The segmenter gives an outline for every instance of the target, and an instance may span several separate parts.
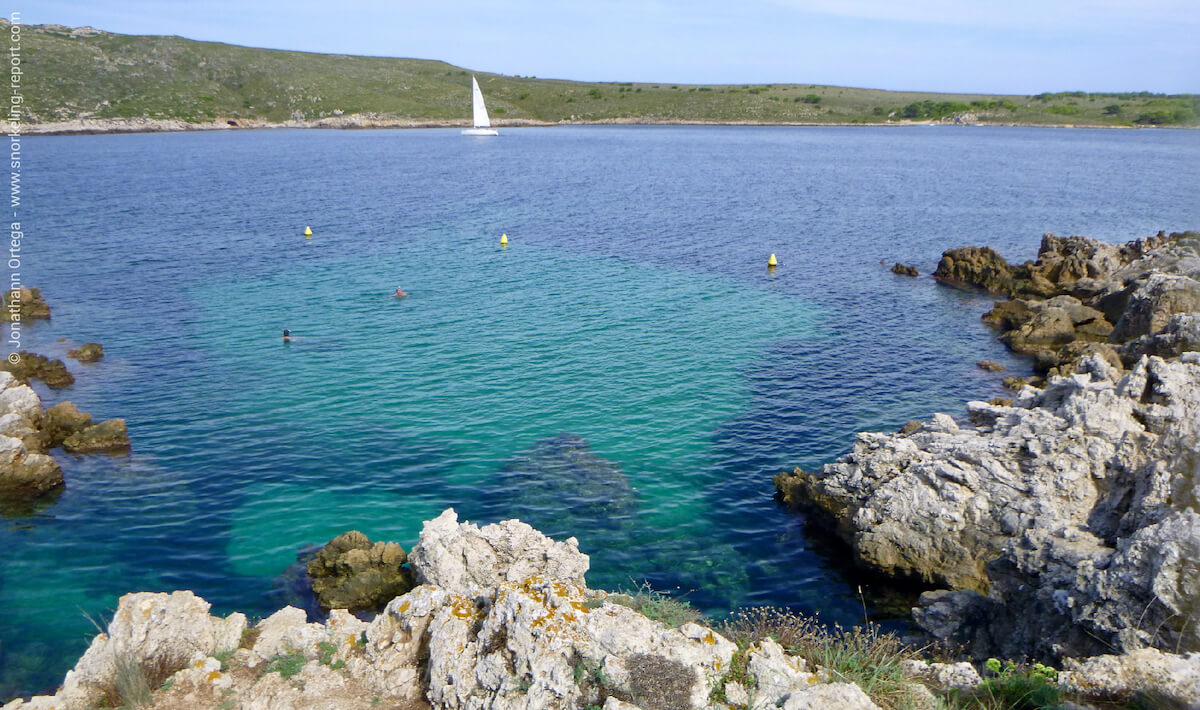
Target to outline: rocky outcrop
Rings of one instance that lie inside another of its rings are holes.
[[[90,342],[84,344],[77,348],[68,351],[67,356],[83,363],[91,363],[99,361],[103,358],[103,348],[101,344]]]
[[[618,597],[582,585],[588,559],[571,544],[554,542],[515,519],[481,527],[462,523],[450,509],[426,525],[411,558],[423,584],[392,600],[370,623],[334,609],[324,623],[308,623],[304,611],[287,606],[249,629],[240,613],[223,619],[207,615],[208,605],[190,593],[126,595],[106,633],[97,637],[56,696],[11,703],[4,710],[128,704],[121,687],[132,674],[158,690],[145,708],[366,708],[380,705],[450,709],[545,710],[587,707],[660,709],[729,708],[711,697],[718,684],[743,701],[737,707],[879,709],[857,685],[833,681],[832,674],[789,655],[769,637],[742,650],[713,630],[690,622],[671,629],[615,601]],[[748,690],[730,676],[735,653],[743,653]]]
[[[918,269],[914,266],[895,263],[891,268],[892,273],[904,276],[917,277],[919,273]]]
[[[1011,294],[1016,289],[1013,269],[999,253],[989,247],[964,247],[947,250],[943,255],[933,275],[935,279],[953,285],[977,287],[994,293]]]
[[[404,565],[408,557],[401,546],[394,542],[373,542],[359,531],[350,531],[335,538],[325,545],[305,567],[317,599],[323,609],[346,609],[352,611],[379,611],[390,601],[413,588],[413,573]]]
[[[61,360],[48,358],[42,355],[26,351],[15,352],[16,362],[11,358],[0,362],[0,370],[9,372],[23,384],[28,384],[29,380],[34,378],[39,379],[49,387],[55,389],[64,388],[74,383],[74,378]]]
[[[851,453],[818,471],[779,476],[776,484],[787,502],[817,506],[835,519],[837,528],[866,565],[890,574],[914,577],[962,591],[927,595],[915,618],[935,636],[966,644],[978,655],[1080,655],[1145,646],[1200,651],[1200,631],[1188,621],[1200,613],[1200,516],[1195,483],[1200,479],[1200,353],[1173,362],[1147,356],[1122,378],[1108,361],[1096,356],[1085,359],[1076,375],[1052,378],[1044,392],[1027,387],[1010,407],[971,401],[967,407],[969,426],[940,413],[911,434],[860,434]]]
[[[7,497],[37,495],[62,485],[63,479],[61,468],[55,460],[42,452],[42,436],[39,429],[44,418],[40,400],[35,392],[27,385],[20,384],[10,373],[0,371],[0,495]]]
[[[50,309],[38,288],[29,288],[22,286],[15,290],[9,290],[2,293],[4,304],[4,321],[16,323],[36,319],[50,319]]]
[[[437,518],[425,524],[418,542],[409,555],[409,563],[415,574],[417,583],[455,590],[519,582],[534,575],[540,575],[582,587],[590,558],[578,550],[578,541],[573,537],[557,543],[519,520],[508,520],[481,528],[469,523],[460,524],[454,511],[448,508]]]
[[[1108,360],[1130,366],[1143,354],[1176,355],[1192,346],[1196,327],[1176,318],[1200,311],[1200,234],[1185,232],[1140,239],[1120,246],[1081,237],[1044,236],[1038,260],[1016,267],[992,263],[993,270],[1007,275],[1002,279],[977,267],[961,279],[942,278],[950,283],[967,283],[1012,296],[1008,301],[998,301],[982,320],[1004,332],[1000,339],[1015,351],[1035,357],[1035,369],[1041,374],[1070,374],[1081,355],[1101,352]],[[1120,358],[1111,357],[1108,351],[1080,347],[1085,343],[1107,343]],[[954,257],[960,250],[949,250],[944,260],[957,265]]]
[[[62,441],[63,449],[69,453],[81,454],[86,453],[118,453],[130,451],[131,445],[126,429],[125,420],[121,418],[114,418],[98,424],[85,427],[76,431]]]
[[[62,446],[65,440],[91,426],[91,414],[80,412],[72,402],[65,401],[46,409],[41,419],[40,444],[42,450],[48,450]]]

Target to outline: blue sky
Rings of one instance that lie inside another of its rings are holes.
[[[9,0],[25,24],[61,23],[135,34],[168,34],[244,45],[324,52],[439,59],[478,71],[585,80],[691,83],[810,83],[904,90],[1025,94],[1065,90],[1200,93],[1200,0],[725,0],[609,0],[600,3],[565,0],[467,0],[410,2],[406,0],[203,0]]]

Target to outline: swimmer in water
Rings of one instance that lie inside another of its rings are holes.
[[[282,332],[283,342],[290,342],[292,339],[290,332],[291,331],[287,329],[283,329]]]
[[[394,295],[395,297],[400,298],[408,296],[408,294],[401,287],[397,286]]]

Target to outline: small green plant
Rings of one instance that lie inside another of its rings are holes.
[[[674,599],[667,595],[652,589],[646,581],[635,585],[632,591],[609,595],[608,600],[630,608],[653,620],[673,628],[700,620],[703,616],[687,602],[681,599]]]
[[[235,703],[234,699],[230,698],[221,702],[218,706],[220,710],[231,710],[235,707]]]
[[[120,707],[135,708],[147,705],[152,701],[152,691],[144,669],[139,662],[126,656],[121,656],[117,658],[114,683]]]
[[[285,679],[289,678],[299,673],[305,664],[306,660],[303,654],[298,652],[286,654],[280,654],[271,659],[266,666],[264,673],[277,672]]]
[[[602,98],[602,92],[597,88],[591,88],[587,93],[588,96],[595,99],[599,99]]]
[[[1038,662],[1027,668],[1021,668],[1011,661],[1002,661],[990,657],[984,664],[988,675],[979,687],[969,692],[953,691],[949,697],[952,706],[972,710],[1035,710],[1058,707],[1062,700],[1062,693],[1056,685],[1057,671]]]
[[[239,643],[239,648],[252,649],[262,632],[258,628],[248,627],[243,630]]]
[[[160,685],[160,690],[165,691],[169,691],[173,687],[174,683],[174,679],[168,679]]]
[[[330,666],[333,662],[333,658],[337,651],[337,647],[334,643],[327,641],[322,641],[317,644],[318,656],[318,662],[323,665]]]
[[[234,654],[234,650],[228,650],[222,651],[213,654],[213,658],[220,662],[220,670],[223,672],[227,671],[229,666],[229,662]]]

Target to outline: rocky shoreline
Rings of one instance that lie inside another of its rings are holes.
[[[370,622],[335,608],[324,623],[309,623],[303,610],[287,606],[252,626],[240,612],[222,618],[209,615],[210,604],[188,591],[124,595],[106,631],[95,638],[55,695],[9,702],[2,710],[61,710],[92,707],[205,708],[257,710],[390,708],[675,710],[709,708],[880,710],[880,706],[934,709],[990,686],[969,664],[929,662],[912,657],[881,657],[893,667],[885,694],[878,683],[865,688],[855,683],[851,669],[832,656],[805,654],[783,615],[758,614],[755,633],[732,625],[716,629],[693,622],[656,620],[649,605],[633,606],[627,596],[588,588],[584,578],[590,562],[573,538],[556,542],[516,519],[482,527],[460,522],[452,509],[425,525],[408,560],[417,586],[395,598]],[[1110,656],[1069,663],[1063,671],[1039,668],[1040,685],[1079,699],[1124,697],[1139,693],[1184,706],[1200,694],[1200,655],[1183,656],[1147,649],[1127,658]]]
[[[57,122],[28,124],[21,128],[22,135],[75,135],[213,131],[251,129],[396,129],[419,128],[467,128],[470,124],[464,120],[399,118],[369,114],[352,114],[322,118],[273,122],[260,119],[235,118],[217,119],[206,122],[191,122],[175,119],[129,118],[82,118]],[[1080,128],[1140,130],[1139,126],[1097,126],[1089,125],[1006,123],[966,124],[949,121],[915,121],[868,123],[769,122],[753,121],[711,121],[639,117],[584,120],[541,121],[532,119],[493,119],[492,126],[498,128],[574,125],[707,126],[834,126],[839,127],[872,126],[953,125],[983,125],[1015,127]]]
[[[875,571],[943,587],[923,594],[913,618],[931,637],[962,646],[970,658],[1030,656],[1044,660],[1151,648],[1200,652],[1200,314],[1200,235],[1188,231],[1115,245],[1080,237],[1045,236],[1037,261],[1013,267],[988,247],[947,250],[934,277],[1010,297],[982,317],[1005,332],[1000,340],[1035,359],[1038,388],[1025,383],[1012,401],[970,402],[960,420],[941,413],[894,434],[861,433],[850,454],[811,473],[801,470],[775,478],[780,499],[828,518],[862,564]]]

